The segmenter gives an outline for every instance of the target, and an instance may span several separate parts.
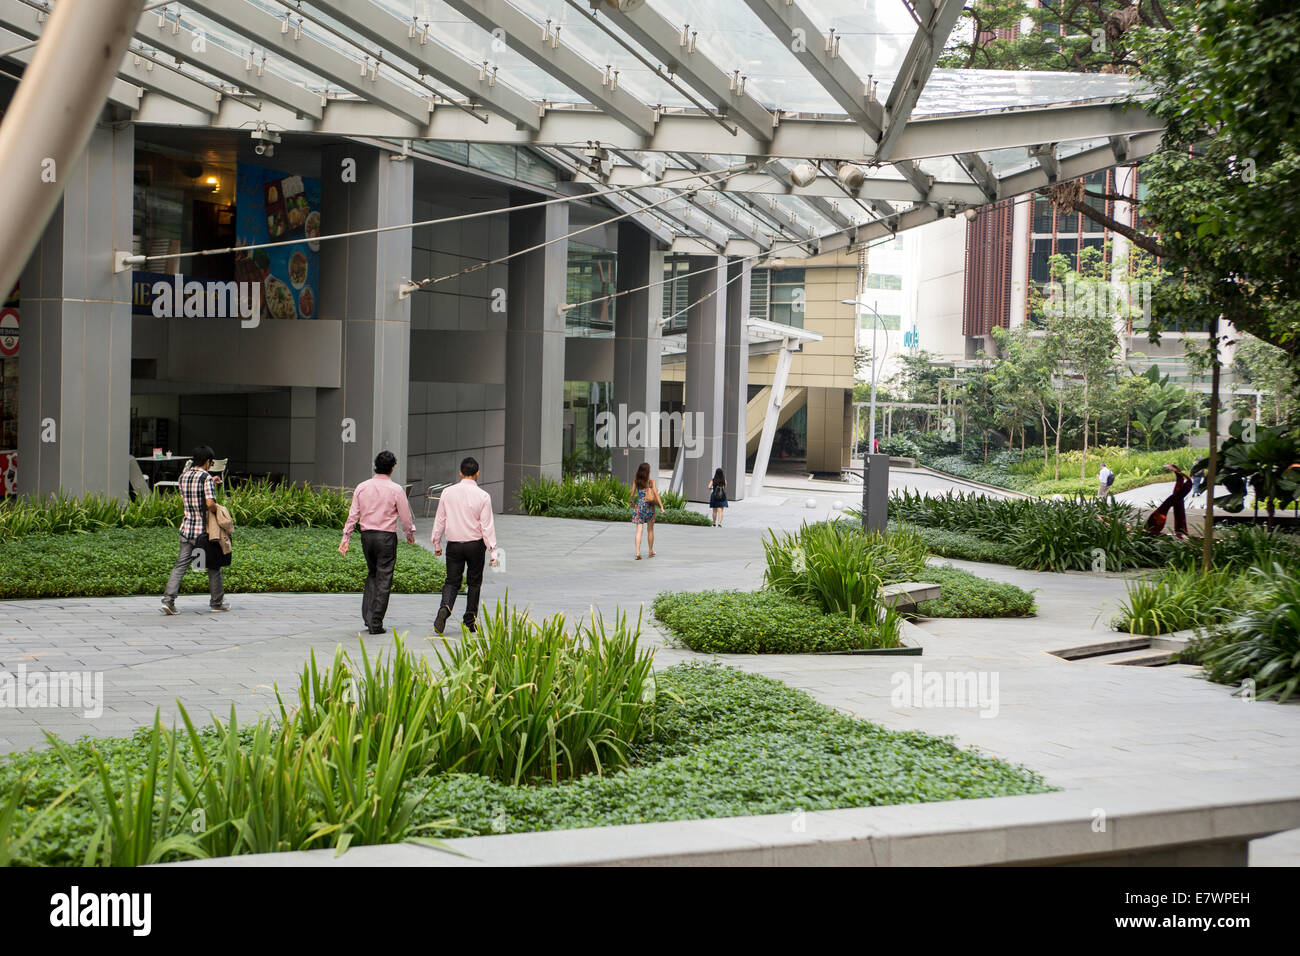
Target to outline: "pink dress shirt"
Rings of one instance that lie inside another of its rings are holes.
[[[353,529],[359,525],[362,531],[382,531],[397,532],[399,519],[409,535],[415,533],[415,526],[404,488],[396,483],[387,475],[377,474],[372,478],[360,483],[353,492],[351,508],[343,533],[343,543],[349,542]]]
[[[444,532],[448,541],[466,542],[482,539],[490,551],[495,553],[497,549],[491,498],[473,478],[463,478],[459,483],[444,490],[441,495],[431,539],[435,549],[441,549]]]

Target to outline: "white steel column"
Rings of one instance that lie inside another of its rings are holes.
[[[55,7],[0,128],[0,241],[0,288],[11,289],[40,238],[64,191],[65,177],[76,167],[104,106],[145,0],[61,0]],[[111,262],[114,250],[105,249],[102,254]]]
[[[787,337],[782,343],[772,384],[770,400],[765,416],[764,423],[751,480],[749,493],[750,497],[756,497],[761,495],[783,398],[795,343]]]

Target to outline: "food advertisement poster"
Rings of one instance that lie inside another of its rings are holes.
[[[252,245],[304,237],[310,239],[320,235],[321,184],[319,180],[240,163],[237,172],[236,205],[237,245]],[[273,319],[316,318],[318,313],[319,244],[315,241],[235,254],[235,277],[236,281],[258,281],[262,283],[262,315]]]

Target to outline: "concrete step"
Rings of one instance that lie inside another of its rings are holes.
[[[1174,659],[1174,655],[1167,649],[1147,649],[1097,657],[1093,662],[1119,665],[1140,666],[1162,666]]]
[[[1054,656],[1070,661],[1086,659],[1099,656],[1146,649],[1150,647],[1150,638],[1143,636],[1119,638],[1101,642],[1047,652]]]
[[[880,590],[881,598],[886,605],[900,608],[911,607],[928,600],[938,600],[941,596],[941,586],[936,584],[921,582],[902,582],[884,586]]]

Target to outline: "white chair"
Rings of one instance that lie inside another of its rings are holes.
[[[157,481],[152,484],[155,490],[165,487],[170,487],[175,488],[179,493],[179,481]],[[182,474],[189,471],[192,466],[192,460],[186,460],[182,470]]]
[[[228,463],[228,459],[216,459],[207,471],[217,480],[217,487],[221,488],[224,484]]]
[[[137,499],[143,499],[150,494],[149,479],[143,472],[135,458],[131,457],[129,461],[129,486]]]
[[[440,500],[441,492],[452,485],[452,482],[443,482],[429,485],[424,496],[426,503],[425,517],[428,518],[432,502]]]

